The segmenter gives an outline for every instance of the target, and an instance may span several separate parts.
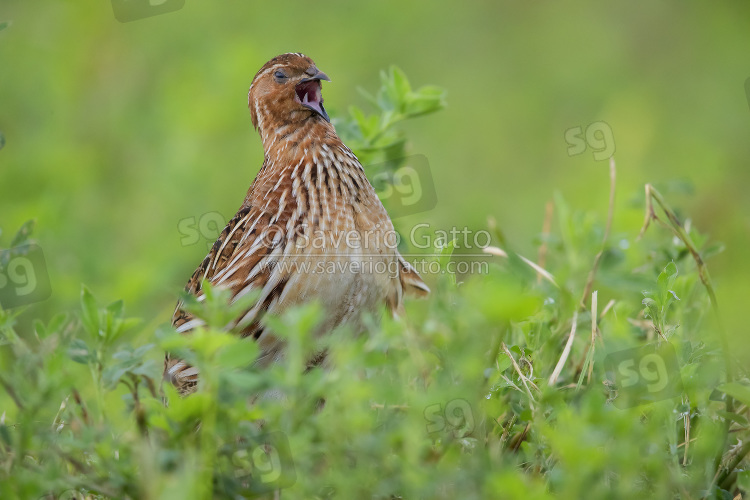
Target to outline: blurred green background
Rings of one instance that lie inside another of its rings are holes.
[[[326,106],[332,116],[342,116],[352,104],[368,106],[356,88],[377,89],[379,71],[393,64],[403,69],[415,87],[432,83],[448,90],[448,109],[406,124],[411,152],[427,156],[437,189],[437,208],[398,222],[402,229],[423,221],[438,227],[466,226],[482,229],[491,214],[518,251],[534,256],[547,202],[557,190],[576,208],[598,210],[605,219],[608,195],[607,161],[595,161],[592,149],[569,157],[565,130],[604,120],[613,130],[618,174],[614,236],[634,242],[643,220],[643,184],[657,183],[672,204],[700,230],[725,243],[727,251],[709,260],[725,319],[738,347],[750,338],[745,327],[750,223],[749,198],[750,113],[743,83],[749,77],[750,5],[732,1],[705,6],[697,2],[467,2],[223,2],[187,1],[181,10],[125,23],[116,20],[109,1],[2,0],[0,20],[13,23],[0,33],[0,130],[7,140],[0,152],[0,244],[8,245],[13,232],[27,219],[37,219],[36,238],[46,253],[54,295],[24,315],[42,317],[75,306],[83,282],[103,301],[124,299],[130,312],[153,324],[169,320],[177,293],[206,253],[206,241],[183,247],[178,223],[216,210],[228,219],[237,210],[262,161],[261,145],[246,108],[246,91],[258,67],[280,52],[299,51],[309,54],[334,82],[324,86]]]

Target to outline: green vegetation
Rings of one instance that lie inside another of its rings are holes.
[[[313,344],[309,333],[322,314],[315,303],[266,322],[288,342],[289,359],[266,370],[252,368],[258,347],[220,330],[255,298],[229,305],[226,293],[208,288],[205,302],[189,301],[192,311],[212,326],[184,337],[162,326],[151,343],[139,344],[134,335],[138,322],[126,316],[121,300],[103,308],[84,286],[78,316],[57,315],[46,324],[35,320],[32,332],[16,332],[15,318],[21,310],[0,312],[5,355],[14,369],[0,375],[0,382],[15,405],[3,414],[0,494],[5,498],[37,498],[66,492],[105,498],[230,498],[272,495],[278,489],[293,498],[497,498],[616,498],[648,497],[725,498],[747,478],[736,470],[747,450],[733,447],[746,431],[750,387],[735,382],[725,383],[730,361],[711,310],[715,296],[700,254],[711,248],[695,229],[685,230],[659,193],[649,185],[647,216],[672,230],[652,229],[645,239],[611,241],[610,219],[576,211],[559,195],[554,205],[557,230],[542,235],[544,270],[523,256],[494,247],[490,272],[458,285],[448,266],[455,241],[435,255],[443,271],[428,302],[410,304],[408,321],[371,322],[367,334],[355,338],[350,331],[335,331],[327,341],[333,368],[303,371]],[[413,94],[403,74],[394,69],[383,81],[376,116],[353,110],[351,121],[341,126],[371,153],[390,157],[394,143],[403,157],[404,140],[389,129],[395,112],[424,96],[443,95],[434,89]],[[170,350],[199,367],[203,376],[199,393],[182,400],[170,385],[159,386],[162,351]],[[10,246],[21,247],[30,237],[31,225],[24,226]],[[442,106],[442,97],[419,105],[419,113],[434,112]],[[612,194],[615,188],[615,165],[611,163]],[[644,288],[642,303],[631,291]],[[634,247],[627,259],[622,250],[626,244]],[[402,117],[419,114],[407,108]]]

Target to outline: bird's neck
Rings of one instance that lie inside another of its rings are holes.
[[[370,186],[363,169],[356,157],[343,143],[337,135],[333,126],[322,119],[310,119],[301,124],[283,125],[275,129],[260,129],[264,150],[264,164],[249,190],[243,206],[257,204],[271,196],[273,191],[289,189],[290,195],[294,196],[294,179],[299,178],[302,183],[311,182],[305,178],[312,176],[316,179],[319,171],[322,178],[327,178],[329,174],[352,186],[352,195],[356,195],[361,188]]]
[[[314,115],[302,120],[291,121],[274,126],[270,124],[264,127],[259,127],[259,132],[261,137],[266,158],[302,144],[312,144],[333,139],[340,141],[332,125],[321,118]]]

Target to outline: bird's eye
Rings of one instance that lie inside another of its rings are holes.
[[[274,77],[275,77],[277,81],[282,81],[286,79],[287,77],[282,70],[278,70],[274,73]]]

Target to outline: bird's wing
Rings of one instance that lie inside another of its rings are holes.
[[[392,292],[386,299],[386,305],[393,317],[400,317],[404,315],[403,299],[404,295],[423,297],[427,296],[430,292],[430,290],[421,278],[417,271],[397,252],[399,267],[399,276],[400,286],[394,288]]]
[[[217,270],[222,268],[234,253],[239,242],[246,231],[241,222],[245,220],[251,211],[249,207],[242,209],[231,219],[218,238],[207,255],[188,281],[184,291],[197,296],[201,292],[203,280],[211,281]],[[193,326],[187,326],[194,318],[188,313],[182,309],[184,303],[180,301],[177,305],[172,320],[172,325],[179,331],[189,331]]]
[[[430,289],[424,282],[418,273],[411,264],[410,264],[399,254],[398,256],[400,267],[399,277],[404,293],[408,295],[412,295],[418,297],[425,297],[430,293]]]
[[[268,208],[245,207],[240,210],[226,226],[208,254],[187,283],[186,291],[200,299],[203,294],[202,285],[204,279],[216,287],[230,290],[233,303],[254,290],[260,290],[260,295],[252,307],[226,328],[240,330],[243,336],[250,336],[259,341],[262,355],[271,355],[279,347],[275,339],[262,337],[263,327],[260,322],[261,317],[278,302],[290,277],[276,264],[283,256],[287,242],[286,225],[291,214],[288,206],[274,212]],[[177,386],[181,393],[193,392],[199,371],[182,360],[173,358],[167,353],[165,361],[165,376]],[[178,302],[171,324],[179,333],[185,333],[205,324],[202,319],[197,318],[183,309],[183,302]]]

